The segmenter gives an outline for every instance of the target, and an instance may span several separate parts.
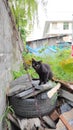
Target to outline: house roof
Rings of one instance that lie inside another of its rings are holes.
[[[61,35],[51,36],[38,39],[28,41],[25,43],[31,43],[32,42],[44,40],[49,39],[55,38],[60,37],[58,38],[69,36],[65,34],[66,35],[63,34]]]

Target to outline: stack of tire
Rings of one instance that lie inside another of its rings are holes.
[[[43,92],[35,96],[31,97],[24,99],[26,98],[21,98],[16,95],[18,94],[8,96],[9,99],[9,103],[10,105],[13,109],[16,115],[24,118],[29,118],[43,116],[49,114],[56,106],[57,97],[56,95],[54,99],[54,95],[52,98],[48,98],[47,93],[47,91],[46,91],[44,92]],[[19,79],[18,81],[17,79],[13,85],[15,87],[16,85],[16,88],[19,84],[21,80]],[[36,89],[35,91],[37,91]],[[23,79],[24,81],[24,78]],[[25,92],[26,94],[26,91]]]

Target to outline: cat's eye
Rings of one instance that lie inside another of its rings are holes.
[[[37,64],[36,66],[38,67],[40,65]]]

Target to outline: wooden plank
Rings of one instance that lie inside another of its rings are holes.
[[[73,92],[73,83],[71,83],[60,80],[53,78],[53,82],[54,81],[58,83],[61,83],[61,86],[64,88],[62,89],[69,90],[71,92]]]
[[[15,96],[21,98],[24,96],[26,96],[32,93],[33,93],[33,89],[31,89],[33,88],[29,89],[20,93]]]
[[[39,84],[39,80],[32,80],[32,85],[37,89],[44,89],[46,85],[47,88],[49,86],[51,88],[55,86],[57,84],[55,82],[51,81],[51,80],[46,83],[47,84],[37,85]]]
[[[10,83],[10,88],[14,87],[15,86],[20,84],[24,84],[26,82],[30,82],[31,77],[30,76],[30,80],[27,74],[24,75],[14,80]]]
[[[28,89],[32,87],[32,79],[31,82],[27,74],[24,75],[16,79],[11,82],[7,91],[7,96],[12,96],[18,93]],[[30,78],[31,78],[31,77],[30,76]]]
[[[56,83],[51,81],[50,81],[45,84],[40,85],[34,84],[35,88],[41,90],[43,89],[44,91],[46,87],[47,90],[49,88],[50,89],[54,87],[55,85],[56,87]]]
[[[73,107],[73,101],[67,100],[66,98],[66,101],[69,105]]]
[[[73,102],[73,93],[71,93],[65,90],[61,89],[60,93],[60,97],[62,97],[69,100]]]
[[[22,96],[22,99],[25,99],[36,96],[37,95],[42,92],[38,91],[40,90],[34,91],[33,89],[33,92],[28,95],[24,96]]]
[[[47,125],[54,129],[56,128],[56,126],[53,120],[48,116],[46,116],[42,117],[42,118]]]
[[[62,114],[60,116],[56,110],[56,113],[62,122],[66,127],[68,130],[73,130],[73,128],[72,127],[64,117]]]
[[[19,128],[20,128],[18,121],[10,114],[8,113],[7,117],[8,119],[9,120],[13,123]]]
[[[8,96],[12,96],[17,94],[30,88],[32,88],[32,84],[31,86],[30,82],[25,82],[27,83],[22,84],[24,85],[20,84],[16,85],[12,88],[11,89],[9,88],[7,95]]]
[[[26,118],[21,119],[17,118],[19,125],[21,129],[22,130],[26,129],[29,130],[35,130],[41,126],[39,118],[35,118],[25,119]],[[34,126],[35,126],[35,127],[34,128]]]
[[[40,81],[34,81],[32,80],[31,84],[30,82],[27,78],[25,82],[24,78],[25,80],[25,76],[21,76],[21,77],[11,82],[10,86],[7,91],[7,96],[12,96],[22,92],[23,91],[27,90],[33,87],[33,84],[37,86],[39,82]],[[37,87],[36,86],[36,88],[37,88]]]
[[[70,89],[73,90],[73,84],[69,84]]]
[[[43,84],[43,85],[38,85],[39,82],[39,80],[33,80],[30,82],[28,78],[28,75],[25,75],[18,78],[17,79],[11,82],[10,87],[8,88],[8,90],[7,90],[7,96],[12,96],[20,93],[24,93],[24,96],[25,96],[25,92],[22,92],[31,88],[34,86],[35,89],[37,89],[37,90],[42,90],[45,91],[45,90],[51,89],[52,87],[54,87],[56,84],[55,82],[49,81],[49,82],[47,82],[46,84]],[[39,92],[38,93],[36,92],[35,95],[37,95]],[[33,94],[28,96],[33,96]],[[42,92],[42,91],[39,91]],[[23,95],[23,94],[22,94]],[[23,96],[22,97],[23,97]]]
[[[31,94],[30,92],[30,94],[25,96],[24,94],[24,96],[22,95],[23,100],[24,99],[35,96],[36,95],[47,90],[49,90],[55,86],[49,86],[49,84],[45,84],[38,87],[42,87],[42,89],[38,89],[34,91],[34,88],[32,88],[33,90]]]
[[[55,121],[59,118],[58,115],[57,116],[55,109],[53,112],[49,114],[50,118],[54,121]]]
[[[59,82],[56,86],[49,91],[47,93],[48,97],[50,98],[60,89],[61,85]]]

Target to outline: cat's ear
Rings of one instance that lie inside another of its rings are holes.
[[[33,59],[32,57],[32,61],[35,61],[34,57]]]
[[[38,62],[38,63],[42,63],[42,60],[41,60],[39,61]]]

